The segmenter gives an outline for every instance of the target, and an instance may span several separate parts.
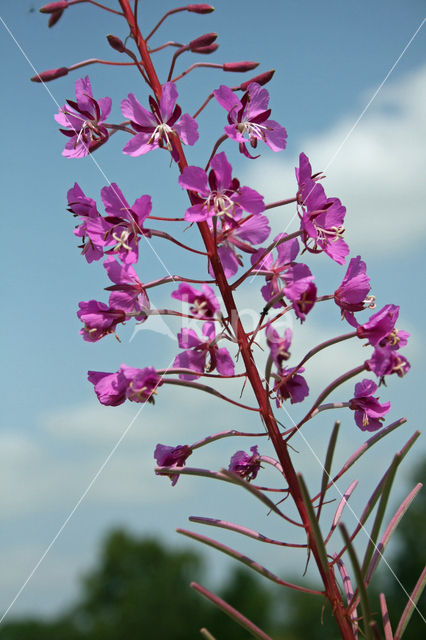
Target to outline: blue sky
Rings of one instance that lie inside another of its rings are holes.
[[[48,85],[49,92],[27,80],[34,72],[18,45],[37,70],[69,65],[90,57],[120,58],[106,45],[105,34],[127,35],[118,18],[81,5],[68,10],[53,30],[48,30],[46,17],[31,11],[33,2],[4,3],[0,14],[15,40],[2,24],[0,43],[3,88],[1,170],[6,236],[3,246],[3,297],[5,314],[2,424],[0,434],[0,503],[3,516],[0,547],[3,586],[0,607],[6,609],[138,410],[135,404],[114,409],[100,408],[86,380],[87,369],[114,371],[121,364],[167,366],[177,351],[162,325],[152,323],[133,336],[133,326],[122,329],[120,345],[111,337],[93,345],[82,342],[75,313],[79,300],[102,299],[106,280],[101,264],[88,265],[78,254],[71,216],[65,212],[66,192],[76,180],[87,194],[99,201],[99,190],[110,180],[118,183],[130,203],[145,192],[151,194],[158,215],[180,215],[186,203],[164,153],[131,159],[120,152],[128,138],[117,134],[95,156],[104,176],[89,158],[77,162],[60,156],[64,141],[52,116],[74,92],[74,80],[89,72],[95,97],[112,96],[112,119],[120,120],[119,101],[133,90],[143,103],[147,91],[133,70],[122,71],[94,65]],[[212,61],[259,60],[259,70],[277,69],[270,87],[273,117],[288,129],[288,149],[278,156],[266,149],[263,158],[252,162],[243,160],[229,142],[225,148],[242,183],[259,189],[268,201],[295,194],[293,168],[300,150],[311,158],[315,172],[327,168],[326,193],[339,197],[347,207],[347,236],[352,255],[362,254],[379,304],[401,304],[400,325],[413,335],[407,354],[414,368],[404,380],[391,381],[380,397],[393,403],[392,419],[407,414],[410,426],[400,431],[361,471],[375,478],[374,460],[386,462],[420,424],[424,378],[424,259],[425,215],[424,158],[426,62],[424,26],[412,42],[357,125],[357,120],[423,21],[424,2],[303,2],[270,0],[261,8],[259,2],[218,1],[212,16],[178,15],[171,18],[157,36],[156,44],[172,39],[186,42],[205,32],[218,31],[220,46]],[[53,612],[68,602],[76,589],[76,575],[93,562],[97,542],[107,527],[120,523],[139,532],[154,532],[177,545],[174,527],[185,526],[187,514],[239,516],[246,524],[251,503],[242,503],[220,489],[185,478],[172,491],[167,481],[152,476],[152,452],[157,442],[176,444],[197,439],[201,435],[240,423],[241,415],[212,401],[163,388],[156,406],[144,409],[10,612]],[[209,92],[220,84],[238,84],[236,77],[213,70],[196,70],[178,85],[183,110],[193,113]],[[187,153],[190,163],[202,163],[224,126],[224,110],[212,102],[199,118],[201,142]],[[316,312],[304,328],[295,327],[299,353],[342,328],[328,313]],[[346,346],[313,365],[311,385],[313,390],[343,362],[359,361],[359,348]],[[159,240],[152,245],[171,273],[193,273],[199,266]],[[321,255],[311,265],[324,292],[334,291],[345,273]],[[164,266],[149,246],[142,247],[141,276],[144,281],[164,275]],[[199,456],[215,468],[225,464],[236,447],[227,443]],[[342,456],[364,440],[347,414]],[[146,33],[161,15],[158,5],[145,1],[140,20]],[[324,443],[317,431],[307,429],[306,437],[317,452]],[[421,439],[402,473],[403,478],[425,447]],[[274,232],[293,213],[271,213]],[[241,305],[253,311],[253,291],[241,293]],[[158,293],[155,306],[166,304],[171,288]],[[301,465],[310,470],[313,458],[307,447]],[[158,54],[159,73],[166,72],[167,54]],[[189,230],[184,241],[197,243],[196,232]],[[260,550],[265,564],[272,561],[267,550]],[[166,0],[160,4],[166,10],[176,5]]]

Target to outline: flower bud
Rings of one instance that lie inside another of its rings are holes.
[[[246,81],[241,84],[239,88],[245,91],[248,87],[250,83],[255,82],[259,84],[260,85],[264,85],[268,83],[272,78],[275,72],[275,70],[270,70],[252,78],[252,79]]]
[[[219,45],[215,43],[212,44],[207,46],[201,47],[196,48],[198,49],[192,49],[190,50],[194,53],[201,54],[209,54],[215,52],[219,47]]]
[[[218,33],[207,33],[195,39],[189,43],[189,47],[191,51],[211,45],[218,37]]]
[[[53,69],[44,71],[30,78],[31,81],[36,82],[48,82],[55,79],[67,75],[69,71],[67,67],[60,67],[62,68]]]
[[[115,36],[111,34],[110,34],[106,36],[108,41],[108,42],[112,48],[121,53],[125,52],[126,48],[123,43],[122,40]]]
[[[58,11],[62,11],[68,7],[68,3],[67,0],[63,0],[61,1],[53,2],[43,6],[38,10],[42,13],[55,13]]]
[[[186,7],[187,11],[196,13],[201,14],[206,14],[214,11],[214,7],[211,6],[207,4],[191,4]]]
[[[223,64],[223,70],[227,72],[246,72],[250,70],[255,69],[259,64],[258,62],[244,61],[239,62],[227,63]]]

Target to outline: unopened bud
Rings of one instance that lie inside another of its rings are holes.
[[[217,33],[207,33],[195,39],[189,43],[189,48],[192,50],[197,49],[211,45],[217,39],[218,35]]]
[[[227,63],[223,64],[223,70],[227,72],[246,72],[256,68],[259,64],[258,62],[244,61],[239,62]]]
[[[207,4],[191,4],[186,7],[187,11],[196,13],[201,14],[205,14],[210,13],[214,11],[214,7],[211,6]]]
[[[259,84],[260,85],[264,85],[268,83],[272,78],[275,72],[275,70],[270,70],[252,78],[252,79],[246,81],[241,84],[239,88],[242,90],[246,90],[248,88],[249,84],[254,82]]]
[[[65,66],[60,68],[54,69],[44,71],[30,78],[31,81],[36,82],[48,82],[63,76],[67,75],[69,70]]]
[[[66,9],[68,6],[68,2],[67,0],[63,0],[61,1],[53,2],[43,6],[38,10],[42,13],[54,13],[58,11]]]
[[[125,52],[126,48],[123,43],[122,40],[117,37],[113,35],[110,34],[106,36],[109,44],[114,49],[121,53]]]
[[[192,49],[190,50],[194,53],[201,54],[210,54],[216,51],[219,47],[219,45],[215,43],[212,44],[204,47],[200,47],[196,49]]]

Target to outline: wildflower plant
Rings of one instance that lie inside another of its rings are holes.
[[[238,486],[248,499],[260,501],[266,512],[304,532],[303,544],[269,538],[257,531],[224,520],[193,516],[190,521],[223,528],[281,548],[300,548],[315,565],[322,586],[319,590],[288,582],[239,551],[193,531],[178,530],[185,535],[229,555],[284,588],[310,593],[329,603],[342,638],[401,638],[424,585],[425,571],[419,579],[394,633],[390,628],[385,595],[380,595],[380,612],[370,603],[368,587],[392,533],[421,485],[414,488],[391,518],[384,513],[397,468],[419,435],[416,431],[384,472],[353,531],[349,531],[341,519],[356,483],[352,483],[342,497],[330,522],[323,519],[329,491],[365,453],[406,420],[384,423],[390,409],[385,383],[389,376],[403,377],[411,368],[403,352],[409,334],[396,327],[399,306],[387,304],[364,320],[375,306],[365,262],[358,255],[349,259],[350,248],[344,239],[346,208],[337,197],[326,196],[322,173],[314,173],[307,155],[301,153],[295,172],[298,190],[271,204],[253,187],[241,184],[223,148],[238,149],[247,163],[255,162],[266,146],[277,154],[286,149],[287,132],[266,87],[274,73],[267,71],[231,86],[218,83],[207,97],[194,94],[193,117],[179,105],[189,100],[178,92],[179,80],[196,68],[216,68],[231,74],[250,73],[258,64],[250,61],[222,63],[204,62],[205,56],[215,53],[217,34],[206,33],[183,45],[179,39],[155,47],[152,43],[164,20],[178,12],[209,14],[214,8],[207,4],[191,4],[168,11],[146,37],[147,26],[138,23],[138,0],[116,0],[114,8],[87,0],[122,22],[117,28],[125,39],[110,34],[106,38],[121,62],[96,60],[98,64],[121,65],[123,60],[135,70],[135,92],[121,98],[120,106],[124,122],[111,122],[111,97],[98,98],[88,75],[75,81],[75,99],[68,99],[55,117],[66,140],[63,155],[70,159],[82,158],[107,145],[112,134],[123,135],[123,151],[136,163],[149,162],[151,152],[165,154],[165,170],[172,166],[176,191],[186,190],[189,205],[169,219],[156,215],[155,194],[142,193],[131,206],[117,183],[106,184],[100,195],[104,211],[98,211],[98,203],[76,183],[68,190],[68,209],[78,221],[74,233],[80,240],[81,253],[89,264],[101,260],[110,281],[108,303],[96,300],[80,301],[77,316],[82,323],[81,336],[87,343],[108,340],[123,323],[143,324],[150,315],[174,316],[183,320],[169,368],[159,369],[151,362],[141,362],[141,368],[111,362],[111,372],[89,371],[87,376],[101,404],[114,407],[128,401],[153,404],[169,384],[181,386],[186,394],[205,392],[241,409],[257,416],[260,426],[254,433],[235,428],[206,435],[201,424],[198,441],[188,443],[183,429],[172,444],[157,443],[154,453],[157,475],[169,477],[173,487],[182,475],[207,477]],[[291,439],[319,414],[334,409],[344,410],[355,428],[372,434],[343,464],[335,462],[340,421],[329,430],[321,480],[313,496],[298,469]],[[160,237],[198,256],[198,271],[144,282],[139,270],[139,245],[153,237]],[[363,341],[367,347],[363,361],[332,379],[314,400],[304,375],[316,354],[346,340]],[[318,344],[297,361],[291,357],[295,335],[289,327],[282,331],[278,321],[289,316],[309,331],[310,311],[318,304],[329,304],[347,327],[347,331]],[[208,105],[224,114],[223,127],[212,149],[206,149],[204,168],[190,163],[191,148],[204,142],[197,118]],[[347,268],[336,291],[321,294],[313,272],[304,261],[307,254]],[[257,283],[264,303],[251,330],[244,328],[235,295],[249,279]],[[228,460],[217,460],[216,471],[196,467],[197,450],[223,438],[244,443],[232,447]],[[256,624],[198,583],[190,585],[226,612],[255,638],[270,638]],[[83,10],[84,0],[66,0],[42,6],[52,27],[68,10]],[[91,60],[46,71],[31,79],[47,83],[95,61]],[[150,302],[157,288],[172,285],[169,309],[158,309]],[[160,78],[155,65],[155,54],[161,50],[171,51],[169,75]],[[271,237],[270,210],[284,208],[282,231]],[[253,392],[254,407],[233,395],[236,381]],[[198,228],[201,249],[188,246],[184,240],[187,226]],[[303,416],[297,424],[287,424],[289,413],[282,408],[301,403]],[[174,71],[183,53],[195,54],[197,61],[181,73]],[[266,465],[271,465],[277,478],[275,487],[264,486],[260,479]],[[339,551],[330,551],[330,538],[338,527],[342,535]],[[341,385],[352,379],[355,383],[352,397],[343,395]],[[355,550],[359,532],[368,528],[368,540]],[[273,457],[261,450],[269,438],[274,453]],[[142,192],[150,187],[140,179]],[[367,519],[376,511],[371,528]],[[277,490],[284,500],[274,501]],[[161,229],[150,224],[161,220]],[[229,394],[221,391],[229,383]]]

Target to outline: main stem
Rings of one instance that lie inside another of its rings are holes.
[[[228,314],[237,338],[241,355],[245,364],[247,375],[258,403],[260,414],[269,434],[280,462],[292,496],[306,531],[309,545],[314,557],[336,620],[344,640],[355,640],[351,625],[347,617],[332,568],[328,567],[327,571],[323,568],[320,555],[312,533],[311,526],[300,489],[296,473],[289,455],[288,447],[281,436],[270,405],[268,396],[264,388],[254,360],[248,338],[242,324],[234,299],[215,246],[213,237],[206,222],[199,222],[198,226],[220,291]],[[140,31],[137,27],[135,18],[129,4],[129,0],[119,0],[121,7],[141,56],[144,66],[157,100],[161,99],[161,85],[154,68],[145,42]],[[175,141],[179,154],[178,166],[181,172],[187,165],[186,158],[178,137]]]

